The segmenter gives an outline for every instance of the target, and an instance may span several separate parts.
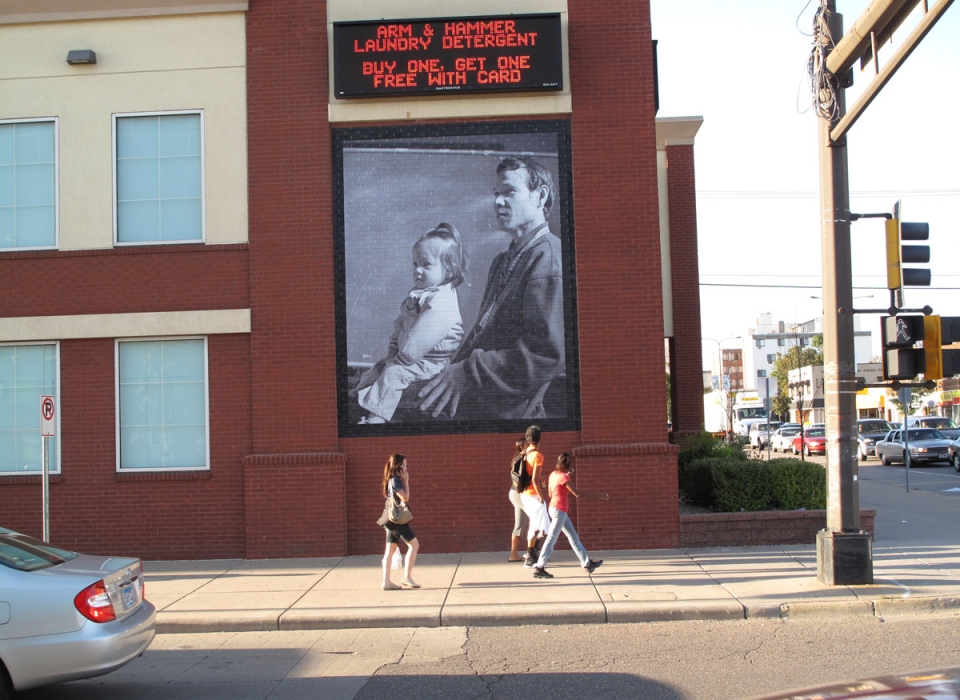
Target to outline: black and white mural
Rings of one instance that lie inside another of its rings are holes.
[[[521,432],[532,421],[549,430],[579,429],[575,279],[569,129],[566,121],[522,122],[344,129],[334,131],[337,242],[338,378],[340,434],[350,436],[480,432]]]

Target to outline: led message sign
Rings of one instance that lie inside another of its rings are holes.
[[[489,16],[481,17],[334,23],[334,85],[336,98],[434,94],[450,92],[556,91],[562,89],[562,54],[560,14]]]

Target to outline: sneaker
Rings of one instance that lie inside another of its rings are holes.
[[[534,567],[533,577],[539,579],[550,579],[555,577],[544,569],[544,568]]]
[[[414,589],[419,589],[421,586],[409,578],[403,578],[400,583],[404,587]]]
[[[535,568],[538,560],[534,558],[528,556],[524,558],[524,568],[527,569]]]
[[[383,590],[386,591],[396,590],[400,590],[400,586],[392,582],[388,582],[383,584]]]
[[[584,567],[585,571],[589,574],[591,574],[598,568],[603,564],[603,560],[593,560],[591,559],[586,567]]]

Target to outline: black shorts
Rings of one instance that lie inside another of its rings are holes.
[[[389,522],[382,527],[384,527],[386,534],[386,544],[398,544],[402,538],[404,542],[408,543],[417,538],[409,523],[401,525]]]

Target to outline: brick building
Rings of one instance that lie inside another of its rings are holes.
[[[648,3],[528,0],[521,10],[556,23],[562,80],[543,89],[336,97],[332,39],[339,24],[393,18],[403,27],[436,17],[436,3],[245,1],[56,0],[35,11],[0,9],[0,410],[0,525],[40,535],[39,395],[57,397],[57,434],[51,446],[51,540],[89,552],[129,552],[147,558],[332,556],[380,551],[381,470],[389,453],[402,452],[411,464],[415,525],[425,552],[492,550],[507,546],[511,519],[506,473],[514,439],[532,421],[542,425],[548,465],[560,450],[573,452],[579,488],[611,492],[611,501],[574,506],[577,528],[593,549],[674,547],[679,544],[675,450],[664,431],[663,338],[669,342],[675,431],[695,430],[703,422],[693,145],[700,118],[656,119],[654,58]],[[554,175],[558,200],[547,222],[561,249],[562,302],[555,320],[563,351],[555,373],[514,413],[482,393],[479,413],[431,416],[407,393],[403,417],[382,425],[360,425],[353,392],[358,377],[385,352],[394,316],[410,285],[410,246],[426,228],[448,218],[459,228],[473,267],[458,292],[464,332],[476,327],[488,271],[509,242],[494,220],[492,188],[499,160],[533,154]],[[508,16],[517,4],[458,3],[457,16]]]

